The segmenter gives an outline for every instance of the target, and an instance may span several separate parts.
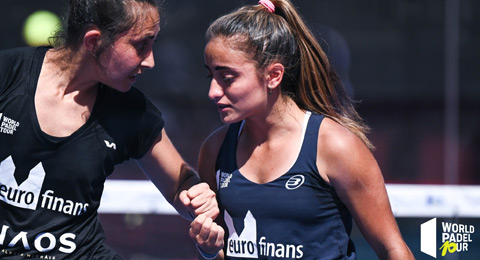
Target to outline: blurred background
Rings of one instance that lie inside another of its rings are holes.
[[[377,148],[374,153],[382,170],[387,184],[399,184],[431,185],[465,187],[480,184],[480,1],[467,0],[292,0],[320,42],[349,91],[356,101],[358,110],[372,130],[369,137]],[[162,112],[166,121],[166,130],[178,150],[190,164],[196,167],[199,147],[209,133],[221,125],[216,110],[207,98],[209,83],[203,59],[204,33],[214,19],[244,4],[257,4],[256,0],[243,1],[237,0],[167,0],[163,3],[161,31],[154,48],[156,66],[141,77],[136,84]],[[188,237],[189,223],[175,214],[123,213],[100,213],[107,237],[107,242],[127,259],[137,260],[178,259],[194,259],[196,252],[195,247]],[[0,49],[27,46],[28,42],[23,35],[27,18],[38,10],[45,10],[62,17],[68,7],[67,0],[0,0]],[[433,217],[415,214],[395,215],[403,235],[417,259],[433,259],[420,251],[420,225]],[[116,168],[111,180],[146,180],[134,162],[130,161]],[[480,231],[479,214],[439,214],[444,220],[473,225]],[[447,255],[446,259],[475,259],[480,253],[480,237],[479,232],[473,235],[470,251]],[[377,259],[359,232],[355,229],[352,236],[357,245],[359,259]],[[470,200],[479,209],[478,196]]]

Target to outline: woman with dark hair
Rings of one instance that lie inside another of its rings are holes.
[[[55,47],[28,47],[0,51],[0,259],[122,259],[104,243],[105,237],[97,216],[105,180],[113,171],[115,165],[132,158],[137,161],[146,174],[181,215],[190,220],[197,215],[207,218],[214,218],[219,214],[214,192],[205,183],[201,183],[195,171],[181,158],[166,134],[161,113],[140,91],[132,86],[139,75],[154,66],[152,46],[158,34],[160,17],[157,3],[153,0],[71,0],[68,19],[64,30],[55,40]]]
[[[225,230],[225,247],[218,234],[220,227],[212,225],[199,217],[192,222],[190,234],[205,258],[238,259],[356,259],[356,251],[350,236],[352,226],[352,217],[380,259],[414,259],[401,235],[391,210],[381,171],[370,151],[373,147],[366,135],[367,129],[320,46],[290,1],[286,0],[261,0],[258,5],[246,6],[219,18],[211,24],[206,34],[205,61],[211,80],[208,96],[217,106],[222,121],[226,124],[212,133],[203,144],[199,159],[199,175],[216,191],[222,218],[216,220]]]

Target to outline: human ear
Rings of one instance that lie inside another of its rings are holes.
[[[273,89],[280,85],[281,82],[283,78],[284,72],[284,66],[280,63],[273,63],[267,67],[267,74],[268,88]]]
[[[94,55],[97,48],[100,44],[101,32],[96,28],[91,28],[93,29],[89,29],[85,34],[83,40],[83,44],[86,50]]]

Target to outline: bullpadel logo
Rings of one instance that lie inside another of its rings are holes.
[[[475,227],[472,225],[462,224],[458,223],[444,222],[437,223],[437,217],[421,224],[421,251],[426,254],[432,256],[433,258],[437,258],[437,252],[443,257],[449,254],[453,254],[467,252],[472,248],[472,236],[475,232]],[[437,237],[437,229],[440,228],[440,237]],[[441,243],[437,243],[438,238],[441,238]]]

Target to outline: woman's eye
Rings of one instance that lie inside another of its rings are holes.
[[[143,51],[143,49],[144,51],[147,45],[147,43],[145,42],[141,42],[139,45],[139,50]]]
[[[139,53],[143,53],[147,48],[149,43],[147,43],[149,42],[145,40],[143,41],[142,41],[136,44],[135,48],[136,48]]]
[[[232,76],[226,76],[222,78],[223,81],[227,83],[231,83],[233,82],[235,78]]]

